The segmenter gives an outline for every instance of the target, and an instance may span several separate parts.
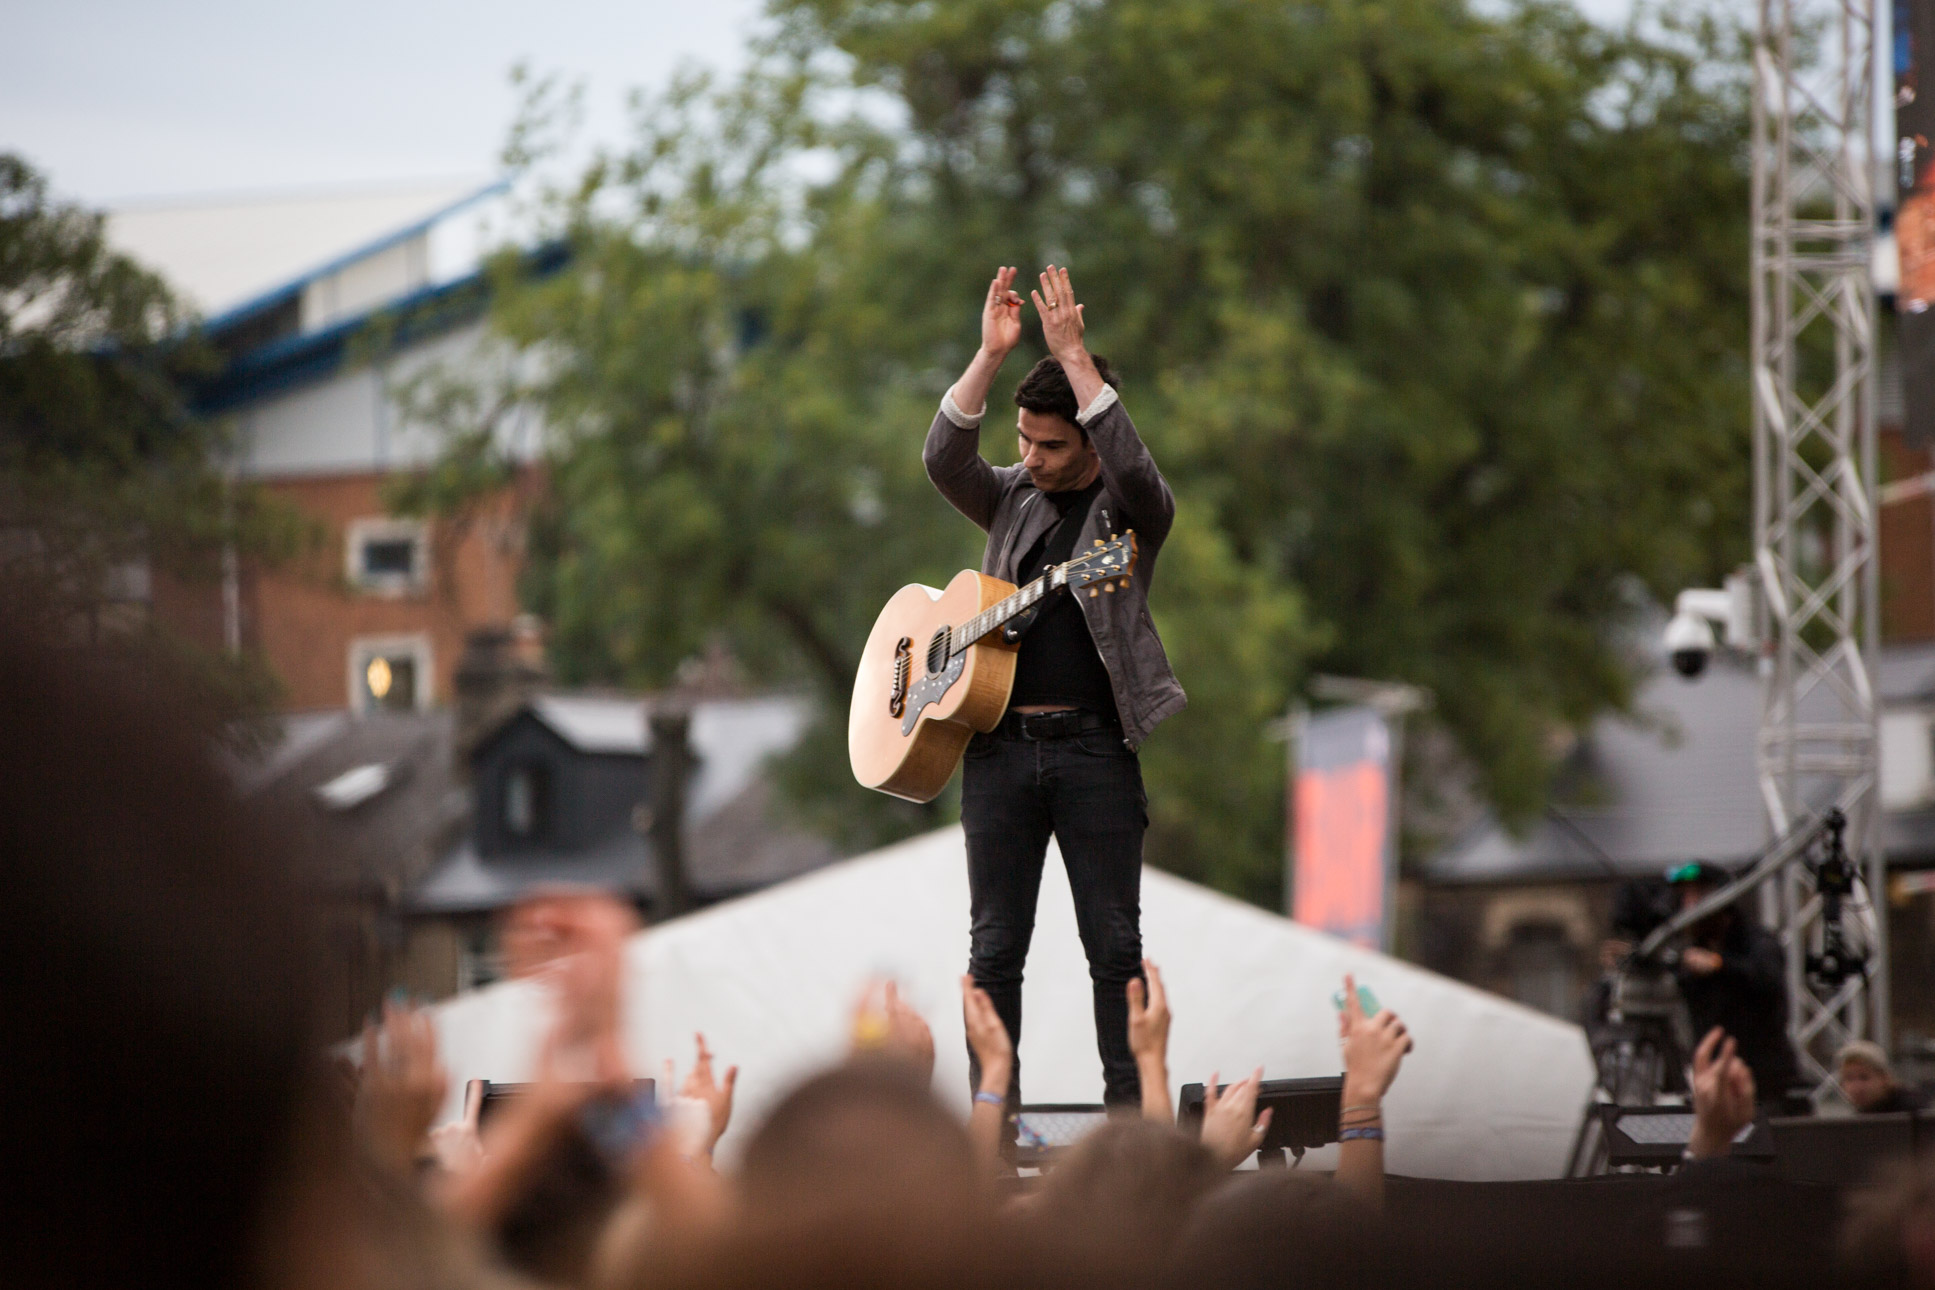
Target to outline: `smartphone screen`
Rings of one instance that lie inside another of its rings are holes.
[[[586,1136],[605,1159],[615,1165],[623,1164],[650,1136],[659,1124],[660,1116],[653,1087],[636,1089],[631,1095],[623,1097],[601,1097],[588,1104],[581,1113],[580,1124]]]

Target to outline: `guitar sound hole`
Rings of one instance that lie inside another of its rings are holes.
[[[949,633],[947,628],[943,627],[936,632],[930,643],[927,653],[927,670],[930,674],[940,672],[947,664],[947,640]]]

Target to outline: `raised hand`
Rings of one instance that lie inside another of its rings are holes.
[[[1021,335],[1021,297],[1011,288],[1018,269],[1004,266],[999,268],[989,287],[984,303],[981,325],[983,352],[1002,359],[1018,345]]]
[[[1756,1090],[1751,1070],[1736,1054],[1736,1041],[1717,1026],[1707,1033],[1693,1054],[1692,1092],[1695,1110],[1695,1128],[1688,1145],[1689,1154],[1699,1159],[1727,1156],[1736,1135],[1754,1119]]]
[[[1078,355],[1084,355],[1083,335],[1084,331],[1083,306],[1076,301],[1067,270],[1051,265],[1039,275],[1040,288],[1030,293],[1042,322],[1044,339],[1052,355],[1068,366]]]
[[[891,1046],[914,1063],[926,1078],[931,1078],[935,1060],[935,1052],[931,1029],[919,1013],[901,998],[896,983],[888,980],[884,993]]]
[[[1720,970],[1724,961],[1721,955],[1714,951],[1696,946],[1690,946],[1683,951],[1681,958],[1681,966],[1689,973],[1700,976],[1710,975]]]
[[[607,1080],[616,1084],[629,1080],[622,1051],[622,1004],[625,939],[638,928],[635,911],[607,894],[572,890],[539,891],[521,900],[507,918],[503,939],[511,976],[541,980],[552,988],[556,1010],[554,1032],[549,1041],[558,1064],[571,1078]]]
[[[968,1042],[983,1072],[983,1085],[1000,1084],[1000,1091],[1005,1091],[1013,1053],[1012,1041],[988,994],[974,983],[972,977],[964,974],[961,978],[964,1026]],[[999,1072],[999,1080],[990,1075],[990,1071]]]
[[[401,1171],[410,1168],[448,1091],[448,1075],[439,1058],[434,1027],[427,1013],[403,1005],[385,1002],[380,1029],[376,1024],[366,1025],[362,1038],[362,1073],[355,1102],[355,1120],[366,1148],[378,1162]]]
[[[1154,963],[1145,958],[1142,963],[1148,984],[1141,979],[1132,979],[1127,985],[1129,1044],[1138,1061],[1149,1060],[1166,1061],[1167,1042],[1171,1021],[1171,1015],[1161,974]]]
[[[1260,1148],[1273,1113],[1266,1109],[1260,1117],[1254,1114],[1263,1072],[1260,1066],[1251,1075],[1230,1085],[1219,1093],[1219,1073],[1213,1073],[1206,1086],[1201,1141],[1225,1168],[1234,1168],[1246,1157]]]
[[[430,1143],[439,1164],[446,1175],[455,1176],[467,1174],[479,1166],[484,1158],[479,1128],[482,1100],[482,1087],[480,1081],[472,1081],[466,1092],[463,1115],[458,1119],[432,1129],[429,1136]]]
[[[572,1076],[619,1088],[629,1084],[630,1074],[622,1043],[622,1005],[625,940],[637,925],[635,913],[612,897],[601,893],[572,893],[542,898],[551,903],[547,914],[560,952],[541,970],[555,990],[557,1004],[556,1057],[562,1071],[577,1067]]]
[[[736,1065],[728,1067],[722,1081],[714,1078],[713,1057],[702,1032],[696,1032],[695,1037],[697,1052],[695,1064],[680,1088],[680,1096],[693,1099],[705,1105],[709,1115],[709,1131],[703,1146],[703,1153],[709,1155],[730,1124],[738,1069]]]
[[[1342,1042],[1345,1079],[1343,1092],[1345,1105],[1376,1105],[1394,1080],[1403,1058],[1413,1047],[1412,1041],[1399,1017],[1389,1009],[1380,1010],[1375,1017],[1365,1017],[1353,978],[1348,973],[1344,979],[1344,1007],[1340,1015],[1340,1038]]]
[[[868,983],[855,1006],[853,1014],[853,1047],[855,1051],[880,1051],[909,1062],[926,1078],[931,1078],[935,1060],[931,1030],[917,1012],[901,998],[896,982],[875,980]]]

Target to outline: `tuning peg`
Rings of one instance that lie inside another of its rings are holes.
[[[1101,547],[1105,545],[1104,541],[1101,539],[1096,539],[1094,542],[1094,546]]]
[[[1102,584],[1104,591],[1112,594],[1116,589],[1114,582],[1105,582]]]
[[[1090,598],[1096,598],[1099,594],[1098,589],[1092,586],[1091,586],[1088,593]]]
[[[1125,577],[1121,581],[1120,586],[1125,591],[1129,589],[1130,583],[1129,579]]]

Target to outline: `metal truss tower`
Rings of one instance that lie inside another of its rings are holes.
[[[1872,151],[1876,48],[1875,0],[1759,0],[1752,122],[1752,378],[1755,554],[1766,677],[1756,765],[1775,837],[1837,802],[1848,814],[1847,849],[1864,882],[1849,903],[1848,934],[1868,953],[1867,971],[1837,982],[1811,976],[1807,959],[1821,950],[1825,920],[1813,873],[1800,856],[1766,886],[1787,953],[1791,1032],[1817,1096],[1826,1092],[1833,1049],[1852,1036],[1888,1040],[1888,970],[1879,823],[1875,649],[1878,626],[1875,400],[1877,339],[1871,257],[1876,224]]]

